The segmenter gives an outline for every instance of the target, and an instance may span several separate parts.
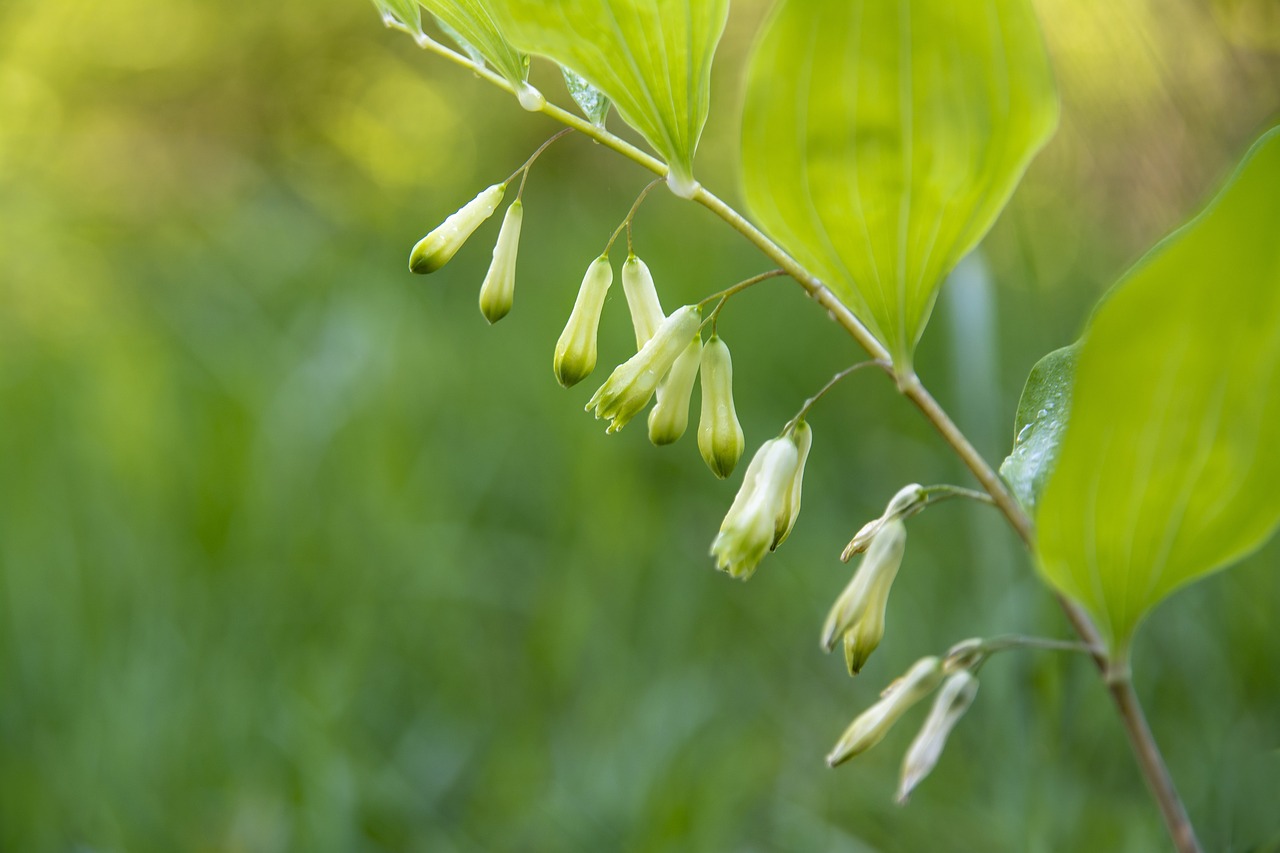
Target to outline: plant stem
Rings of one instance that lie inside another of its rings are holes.
[[[1202,853],[1202,848],[1149,726],[1130,677],[1127,673],[1121,677],[1111,679],[1107,684],[1149,789],[1159,805],[1164,820],[1178,853]]]
[[[1157,803],[1178,853],[1203,853],[1192,825],[1153,736],[1125,666],[1118,671],[1107,657],[1102,639],[1085,610],[1058,593],[1054,593],[1069,622],[1091,653],[1115,704],[1141,772]],[[692,198],[735,229],[803,287],[874,361],[892,361],[889,353],[844,304],[816,277],[742,215],[704,187],[699,187]],[[913,370],[897,374],[899,390],[921,411],[979,482],[1031,552],[1035,550],[1034,524],[996,474],[919,380]],[[607,130],[548,102],[539,111],[578,131],[661,177],[667,175],[668,166]],[[427,37],[414,34],[419,45],[469,70],[507,92],[515,93],[504,78]]]

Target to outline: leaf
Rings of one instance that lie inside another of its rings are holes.
[[[611,104],[608,98],[584,79],[569,69],[561,67],[569,93],[588,119],[598,126],[603,126]]]
[[[442,19],[436,17],[436,22],[442,32],[458,45],[473,63],[482,67],[487,66],[487,61],[479,50],[471,44],[455,29]]]
[[[1034,514],[1036,503],[1055,466],[1061,441],[1069,418],[1072,383],[1080,344],[1076,343],[1049,353],[1034,366],[1024,387],[1015,418],[1015,438],[1013,450],[1001,465],[1000,473],[1027,510]]]
[[[612,101],[620,117],[639,132],[670,166],[669,182],[673,190],[687,198],[698,188],[692,173],[692,162],[709,109],[712,58],[728,17],[728,0],[560,0],[552,4],[539,0],[491,0],[511,41],[528,52],[545,56],[574,72]]]
[[[499,27],[491,8],[491,0],[420,0],[421,4],[442,23],[444,31],[470,55],[475,50],[514,88],[523,106],[529,109],[539,109],[544,102],[541,97],[527,82],[529,60],[508,41]]]
[[[979,4],[949,0],[786,0],[770,21],[751,58],[744,113],[742,169],[746,203],[763,229],[829,286],[887,347],[900,371],[907,371],[943,279],[989,230],[1033,156],[1057,127],[1058,101],[1030,0],[987,0]]]
[[[1158,246],[1122,280],[1095,313],[1079,356],[1071,416],[1056,468],[1040,500],[1038,558],[1047,580],[1091,612],[1122,661],[1142,616],[1175,589],[1238,560],[1261,545],[1280,520],[1280,229],[1280,129],[1276,128],[1256,144],[1229,183],[1201,215]]]
[[[389,26],[397,24],[416,34],[421,34],[421,27],[420,10],[417,0],[373,0],[374,5],[381,13],[385,22]]]

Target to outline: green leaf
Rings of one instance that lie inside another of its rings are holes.
[[[514,89],[525,109],[539,109],[545,101],[527,82],[529,58],[512,46],[499,27],[491,6],[492,0],[419,0],[423,6],[443,24],[445,32],[469,53],[476,50]]]
[[[421,22],[419,6],[417,0],[373,0],[374,5],[381,13],[385,22],[389,25],[398,24],[415,34],[421,34]]]
[[[479,50],[471,44],[455,29],[442,19],[436,17],[436,22],[442,32],[458,45],[473,63],[483,67],[487,65],[487,61]]]
[[[1280,521],[1280,212],[1280,130],[1265,135],[1208,209],[1141,260],[1097,309],[1079,355],[1071,416],[1055,471],[1040,499],[1038,561],[1049,582],[1089,610],[1122,660],[1134,630],[1145,614],[1174,589],[1238,560],[1261,545]]]
[[[1059,104],[1030,0],[991,0],[978,4],[948,0],[787,0],[772,17],[752,56],[744,113],[742,177],[748,206],[762,228],[831,288],[887,347],[900,371],[910,370],[912,356],[945,276],[987,233],[1033,156],[1056,128]]]
[[[584,79],[569,69],[561,67],[568,92],[588,119],[598,126],[603,126],[611,104],[608,98]]]
[[[1061,441],[1069,419],[1072,383],[1080,344],[1076,343],[1049,353],[1034,366],[1024,387],[1015,418],[1015,439],[1012,452],[1001,465],[1000,473],[1027,510],[1034,513],[1036,503],[1055,467]]]
[[[690,197],[697,187],[692,175],[692,162],[709,109],[711,67],[714,53],[728,17],[728,0],[559,0],[553,4],[541,0],[491,0],[511,41],[530,53],[542,55],[573,71],[612,101],[621,119],[639,131],[670,166],[669,184],[679,194]]]

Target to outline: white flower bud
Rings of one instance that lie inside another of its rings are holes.
[[[593,395],[586,406],[587,411],[595,410],[596,417],[610,419],[609,433],[616,433],[649,403],[660,380],[671,368],[677,359],[687,348],[691,339],[697,334],[700,321],[699,308],[691,305],[680,308],[664,321],[636,355],[618,367]]]
[[[716,558],[717,568],[743,580],[751,576],[773,541],[778,517],[798,463],[798,452],[795,444],[790,438],[782,437],[765,442],[757,452],[749,465],[742,485],[711,547],[711,555]]]
[[[420,274],[429,274],[442,268],[457,252],[478,227],[494,213],[506,190],[506,184],[496,184],[484,190],[416,244],[411,253],[409,265],[412,272]]]
[[[648,417],[649,438],[654,445],[660,446],[673,443],[679,439],[687,429],[691,394],[700,367],[702,343],[700,336],[696,336],[676,360],[666,377],[659,384],[655,393],[656,402]]]
[[[812,430],[806,421],[801,420],[791,430],[790,437],[796,445],[799,454],[797,467],[776,523],[775,537],[770,550],[776,550],[788,537],[800,512],[804,471],[812,441]]]
[[[879,701],[856,718],[842,736],[827,758],[828,764],[833,767],[868,750],[879,743],[901,716],[913,705],[936,688],[943,677],[940,660],[936,657],[926,657],[916,662],[907,673],[888,688]]]
[[[899,490],[888,504],[882,516],[865,524],[848,544],[841,555],[841,560],[847,562],[853,556],[866,550],[874,537],[885,524],[891,520],[908,518],[921,510],[927,497],[924,488],[918,484],[911,484]]]
[[[585,275],[569,319],[557,343],[553,361],[553,369],[559,383],[566,388],[574,385],[593,372],[597,359],[597,332],[605,298],[613,279],[613,272],[607,257],[601,257],[593,261]]]
[[[622,269],[622,284],[635,331],[637,352],[653,335],[665,318],[652,276],[646,264],[632,253],[624,263]]]
[[[951,731],[973,702],[978,688],[978,679],[969,670],[960,670],[947,678],[937,696],[924,725],[910,746],[904,758],[897,797],[899,803],[905,803],[913,789],[930,774],[938,762]]]
[[[480,311],[492,325],[511,311],[514,297],[515,271],[523,213],[522,202],[517,198],[509,207],[505,215],[492,256],[492,261],[481,288],[479,298]]]
[[[728,347],[718,336],[713,335],[703,348],[701,362],[702,405],[698,434],[698,446],[704,460],[716,477],[723,479],[730,475],[744,451],[744,436],[736,414],[732,388],[732,361]]]
[[[895,519],[884,525],[872,541],[867,553],[850,582],[835,603],[824,624],[821,641],[823,648],[829,651],[843,637],[848,668],[851,674],[857,674],[883,639],[887,601],[905,552],[906,530],[903,521]]]

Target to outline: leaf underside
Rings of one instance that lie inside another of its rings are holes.
[[[743,127],[743,182],[748,207],[766,231],[826,283],[888,348],[899,368],[907,368],[945,276],[987,233],[1032,157],[1056,128],[1059,104],[1030,0],[986,0],[978,4],[939,0],[787,0],[773,16],[751,59]]]
[[[1069,419],[1072,384],[1079,347],[1076,343],[1050,353],[1037,362],[1030,373],[1017,409],[1014,428],[1015,439],[1012,451],[1001,466],[1000,473],[1028,512],[1034,515],[1036,503],[1055,466],[1059,447]]]
[[[603,126],[611,104],[608,98],[584,79],[568,68],[562,68],[567,90],[575,102],[590,121],[598,126]]]
[[[1055,471],[1040,499],[1038,561],[1049,582],[1090,609],[1112,646],[1123,654],[1140,619],[1174,589],[1236,561],[1262,544],[1280,520],[1280,243],[1280,132],[1278,128],[1263,138],[1206,211],[1151,252],[1117,286],[1095,313],[1079,356],[1071,415]]]

